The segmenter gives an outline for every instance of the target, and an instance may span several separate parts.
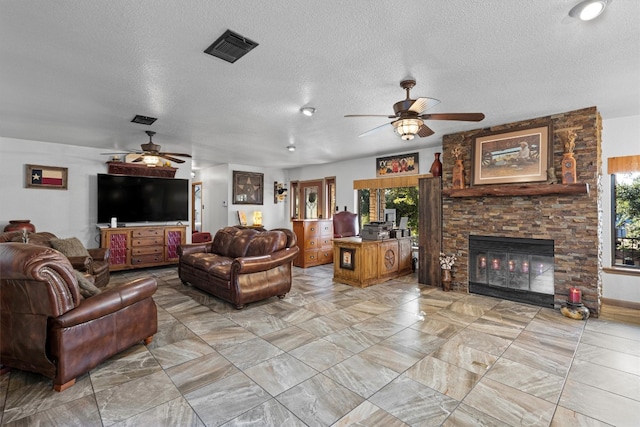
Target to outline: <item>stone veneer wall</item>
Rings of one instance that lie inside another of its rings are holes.
[[[600,311],[601,281],[601,217],[598,197],[601,173],[601,119],[596,107],[584,109],[488,128],[443,136],[443,189],[451,188],[453,157],[450,149],[464,137],[463,146],[466,150],[464,161],[467,188],[472,174],[472,145],[476,136],[488,132],[508,130],[523,126],[539,126],[550,122],[553,130],[578,126],[574,153],[577,163],[577,182],[590,184],[590,194],[501,197],[481,197],[453,198],[443,195],[443,250],[447,253],[456,253],[458,260],[453,271],[453,289],[468,292],[468,238],[470,234],[503,237],[553,239],[555,243],[555,307],[566,301],[569,287],[581,288],[584,303],[591,311],[592,316],[597,317]],[[553,137],[552,159],[558,183],[561,183],[561,162],[563,151],[563,144],[558,134],[554,132]],[[547,185],[544,181],[530,184]],[[499,185],[519,185],[515,184],[494,184]]]

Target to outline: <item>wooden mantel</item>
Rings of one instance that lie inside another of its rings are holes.
[[[585,183],[579,183],[575,184],[537,184],[521,185],[499,186],[491,185],[474,187],[462,189],[443,189],[442,194],[452,198],[492,196],[496,197],[511,196],[538,196],[558,194],[589,194],[589,184]]]
[[[109,161],[107,162],[109,175],[110,174],[131,175],[136,176],[159,177],[170,178],[174,178],[177,168],[162,166],[150,167],[142,163],[130,163]]]

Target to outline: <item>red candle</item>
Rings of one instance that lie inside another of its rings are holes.
[[[492,262],[492,269],[495,270],[499,270],[500,268],[500,260],[498,259],[493,259]]]
[[[509,270],[510,272],[514,272],[515,270],[515,261],[511,260],[509,262]]]
[[[577,304],[581,303],[581,293],[580,289],[574,288],[570,288],[569,291],[569,302],[572,303]]]
[[[528,273],[529,271],[529,263],[526,261],[525,260],[522,264],[522,272],[524,273]]]
[[[486,258],[484,257],[480,257],[479,262],[479,267],[482,269],[486,268]]]

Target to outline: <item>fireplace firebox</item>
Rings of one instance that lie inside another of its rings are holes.
[[[484,295],[551,308],[554,308],[554,241],[546,239],[535,239],[482,236],[469,236],[469,292]]]

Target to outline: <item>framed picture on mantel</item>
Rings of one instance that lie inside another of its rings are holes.
[[[550,158],[549,153],[550,141],[552,141],[551,123],[541,126],[518,128],[476,136],[473,146],[473,164],[472,185],[499,184],[546,181]]]

